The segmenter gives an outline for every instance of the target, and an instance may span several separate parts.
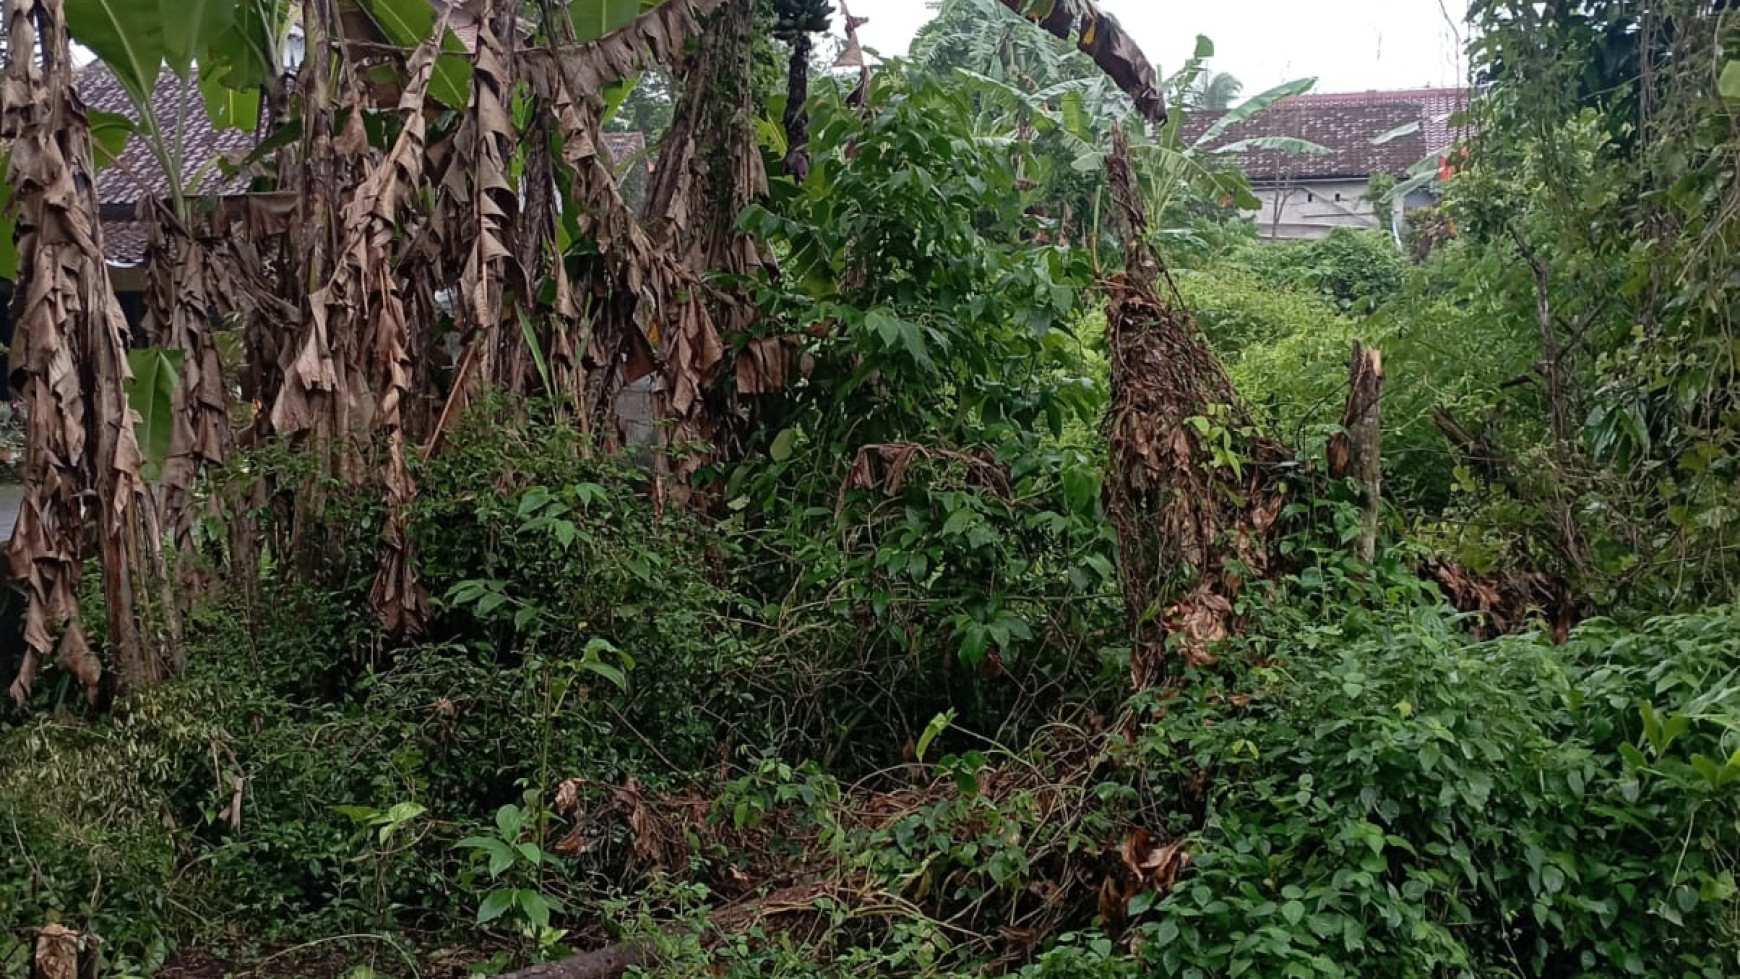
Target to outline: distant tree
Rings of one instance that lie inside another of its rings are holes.
[[[1185,96],[1188,107],[1200,110],[1219,112],[1231,109],[1242,93],[1244,85],[1240,79],[1226,72],[1205,71],[1197,79]]]

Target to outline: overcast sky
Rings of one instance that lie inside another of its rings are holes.
[[[1320,92],[1455,85],[1461,81],[1460,0],[1100,0],[1101,8],[1119,19],[1166,75],[1191,54],[1197,34],[1207,34],[1216,44],[1216,55],[1209,67],[1241,78],[1248,96],[1295,77],[1316,76]],[[862,30],[863,43],[885,55],[904,54],[917,28],[932,16],[926,0],[846,0],[853,14],[871,20]]]

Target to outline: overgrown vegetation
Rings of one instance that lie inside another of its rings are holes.
[[[58,399],[40,345],[95,357],[108,328],[96,312],[45,319],[42,298],[106,282],[93,242],[41,236],[43,214],[95,221],[94,201],[47,200],[14,146],[22,242],[14,307],[33,358],[14,366],[31,407],[25,505],[41,508],[11,552],[21,589],[4,595],[2,666],[22,678],[0,721],[0,976],[31,976],[39,928],[67,925],[106,975],[420,976],[506,973],[542,961],[568,976],[1733,976],[1740,964],[1740,620],[1734,582],[1733,172],[1740,108],[1732,15],[1689,0],[1643,15],[1619,3],[1476,3],[1471,151],[1408,247],[1379,231],[1292,245],[1256,242],[1237,212],[1252,190],[1144,92],[1189,107],[1212,83],[1206,38],[1168,75],[1110,45],[1095,62],[996,4],[949,0],[910,61],[809,72],[814,3],[498,4],[469,56],[396,0],[365,0],[347,21],[309,8],[310,59],[288,89],[232,43],[287,28],[275,4],[232,4],[204,57],[233,92],[260,95],[282,156],[255,179],[333,205],[319,234],[251,227],[280,251],[266,265],[180,226],[201,213],[179,193],[154,262],[165,332],[128,389],[106,360],[80,399],[129,394],[150,482],[102,468],[128,452],[74,438],[120,403]],[[4,106],[11,139],[82,138],[55,46],[62,0],[11,0],[11,73],[34,107]],[[1356,342],[1383,353],[1382,497],[1350,475],[1349,354]],[[668,119],[643,209],[590,146],[626,99],[634,119]],[[106,0],[63,0],[73,34],[113,58],[89,18]],[[188,295],[199,261],[238,277],[235,293]],[[336,368],[348,387],[323,388],[297,351]],[[1248,119],[1303,85],[1288,85],[1231,110]],[[651,377],[652,419],[620,395]],[[358,84],[342,106],[317,71]],[[530,55],[572,49],[564,75]]]

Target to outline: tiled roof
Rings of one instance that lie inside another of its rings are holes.
[[[1292,137],[1327,147],[1328,154],[1290,154],[1272,150],[1249,150],[1232,154],[1252,180],[1259,182],[1314,179],[1364,179],[1379,172],[1399,177],[1425,157],[1446,147],[1466,133],[1450,120],[1467,105],[1467,90],[1437,90],[1312,94],[1282,100],[1246,122],[1231,127],[1208,144],[1211,149],[1258,137]],[[1218,116],[1200,115],[1187,119],[1182,130],[1185,143],[1191,143],[1205,133]],[[1417,130],[1378,143],[1374,141],[1413,123],[1419,123]]]
[[[1287,100],[1292,103],[1319,106],[1350,106],[1392,104],[1418,105],[1422,115],[1422,133],[1428,152],[1438,152],[1467,137],[1470,131],[1466,123],[1456,117],[1467,110],[1471,93],[1467,88],[1370,91],[1355,93],[1310,93]]]
[[[196,83],[183,80],[165,67],[152,96],[153,113],[172,129],[185,108],[185,121],[180,130],[186,171],[172,178],[194,194],[238,193],[247,189],[244,178],[226,178],[210,162],[221,154],[233,163],[241,162],[255,146],[255,134],[231,129],[219,130],[211,123]],[[132,135],[117,161],[98,173],[98,199],[110,215],[119,210],[132,210],[146,197],[164,198],[170,194],[171,180],[139,135]],[[136,119],[134,105],[114,73],[99,60],[81,69],[74,80],[79,96],[89,109]],[[105,223],[105,250],[112,265],[135,265],[143,259],[143,234],[112,219]]]
[[[648,148],[645,134],[638,132],[604,132],[601,137],[618,178],[622,195],[628,204],[638,211],[643,203],[651,169],[650,157],[646,153]]]
[[[185,126],[180,130],[188,173],[176,176],[177,182],[193,180],[200,173],[206,174],[196,187],[183,187],[197,194],[224,193],[245,189],[246,181],[239,178],[226,179],[208,163],[221,153],[234,164],[246,157],[256,144],[254,133],[231,129],[219,130],[211,123],[196,82],[181,79],[165,66],[152,95],[153,113],[174,131],[177,120],[185,108]],[[138,135],[131,136],[118,162],[102,171],[98,178],[100,199],[105,205],[134,204],[146,196],[167,197],[172,182]],[[80,70],[74,82],[79,96],[89,109],[135,118],[134,106],[116,76],[100,60]]]

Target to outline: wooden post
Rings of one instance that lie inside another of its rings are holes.
[[[1331,475],[1338,479],[1352,476],[1361,487],[1364,504],[1361,532],[1356,542],[1356,556],[1367,564],[1375,559],[1376,541],[1382,506],[1381,467],[1381,401],[1383,373],[1381,352],[1355,341],[1350,366],[1350,389],[1342,424],[1343,431],[1331,438],[1329,453]]]

